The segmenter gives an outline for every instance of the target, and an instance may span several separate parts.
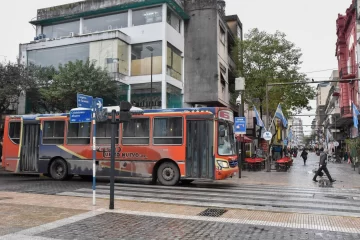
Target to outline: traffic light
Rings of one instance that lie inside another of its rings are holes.
[[[132,119],[132,113],[131,115],[130,109],[132,108],[132,104],[131,103],[126,101],[122,101],[120,104],[120,111],[119,122],[121,123],[130,121],[131,117]]]

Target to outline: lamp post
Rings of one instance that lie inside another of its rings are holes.
[[[152,92],[153,86],[152,88],[153,82],[153,49],[154,51],[153,47],[149,46],[145,47],[150,51],[151,55],[151,84],[150,89],[151,87],[150,92],[150,109],[152,109],[153,101],[153,96]]]

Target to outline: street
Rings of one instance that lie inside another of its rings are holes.
[[[289,172],[250,172],[244,171],[241,179],[236,178],[215,182],[198,181],[193,184],[170,187],[151,185],[146,181],[135,179],[121,179],[116,181],[115,192],[115,211],[108,210],[109,185],[107,179],[99,180],[97,186],[97,205],[92,207],[91,201],[92,191],[90,182],[75,178],[70,181],[58,182],[45,177],[7,174],[2,172],[0,176],[0,210],[6,223],[0,229],[0,239],[165,239],[173,238],[178,239],[360,239],[360,190],[356,188],[360,175],[346,163],[338,164],[329,163],[328,167],[334,178],[338,180],[331,188],[320,187],[311,181],[313,174],[311,170],[317,167],[318,158],[314,153],[310,153],[306,167],[300,158],[295,159],[294,164]],[[351,185],[345,180],[350,178]]]

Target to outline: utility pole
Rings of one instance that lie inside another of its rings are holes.
[[[240,77],[235,79],[235,90],[240,92],[236,100],[236,104],[238,105],[238,117],[244,117],[244,101],[243,92],[245,89],[245,78]],[[244,140],[241,142],[241,139],[245,139],[241,136],[240,139],[240,141],[237,141],[238,157],[239,179],[240,177],[241,179],[241,171],[242,161],[244,161],[245,157],[245,144]]]

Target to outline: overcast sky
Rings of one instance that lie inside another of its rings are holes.
[[[353,0],[304,0],[300,1],[290,0],[226,0],[227,5],[226,10],[227,15],[237,14],[242,22],[244,27],[245,33],[252,28],[257,28],[269,32],[282,31],[287,35],[287,39],[293,42],[302,49],[303,55],[302,71],[309,74],[308,76],[317,80],[329,79],[332,71],[320,71],[326,69],[337,69],[337,61],[335,55],[336,29],[336,20],[339,13],[344,14],[346,10],[350,5]],[[2,34],[0,41],[0,61],[7,60],[15,61],[18,55],[19,43],[26,43],[32,40],[35,35],[35,29],[27,22],[36,17],[36,9],[68,3],[77,2],[72,0],[14,0],[12,1],[2,1],[0,11],[0,19]],[[302,117],[304,124],[311,124],[313,117]],[[312,106],[315,107],[315,101],[312,101]],[[305,128],[307,134],[310,127]]]

